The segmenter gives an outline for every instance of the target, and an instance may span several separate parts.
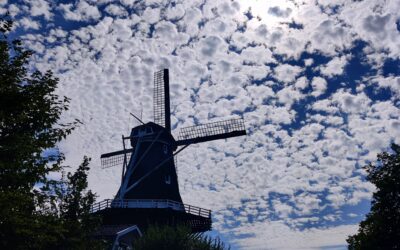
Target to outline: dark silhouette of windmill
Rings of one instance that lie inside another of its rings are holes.
[[[179,131],[178,140],[175,140],[171,133],[169,83],[169,73],[167,68],[154,74],[154,122],[143,123],[140,119],[135,116],[143,125],[132,128],[130,136],[126,137],[122,136],[123,146],[122,150],[101,155],[102,168],[122,165],[122,181],[114,200],[106,200],[93,205],[92,212],[103,215],[103,227],[98,234],[102,237],[109,236],[121,244],[127,239],[133,237],[125,237],[130,233],[140,235],[139,229],[144,231],[149,224],[166,224],[171,225],[184,224],[190,227],[193,232],[203,232],[211,229],[211,210],[183,204],[179,191],[177,174],[174,157],[185,148],[192,144],[245,135],[246,133],[243,119],[234,119],[183,128]],[[130,140],[130,147],[126,148],[126,140]],[[129,241],[124,243],[130,245]]]

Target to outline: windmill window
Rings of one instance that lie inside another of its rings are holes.
[[[171,179],[170,175],[166,175],[165,178],[165,183],[167,184],[171,184]]]
[[[165,145],[163,147],[164,154],[167,154],[168,152],[168,147],[169,146]]]

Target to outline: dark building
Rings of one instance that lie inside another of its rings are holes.
[[[211,229],[211,210],[183,204],[179,191],[178,178],[174,158],[177,154],[191,144],[244,135],[246,133],[243,119],[235,119],[194,126],[181,129],[176,141],[171,133],[169,89],[169,80],[168,69],[163,70],[155,73],[154,100],[154,122],[144,123],[136,117],[142,124],[132,129],[130,136],[122,137],[123,145],[123,150],[104,154],[101,157],[103,167],[123,165],[121,185],[114,199],[103,201],[93,205],[92,212],[101,214],[103,218],[103,226],[96,236],[113,239],[115,247],[122,244],[130,244],[129,237],[124,234],[141,235],[146,229],[148,225],[155,224],[161,225],[165,224],[174,226],[180,224],[188,225],[193,232],[203,232]],[[131,148],[126,148],[127,139],[130,143]],[[124,238],[124,243],[120,240]]]

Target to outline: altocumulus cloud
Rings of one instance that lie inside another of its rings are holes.
[[[244,116],[249,136],[191,146],[180,154],[178,166],[180,188],[185,202],[213,209],[215,229],[235,248],[252,249],[291,249],[344,247],[346,236],[355,232],[357,222],[363,218],[373,188],[364,178],[365,174],[361,167],[392,142],[400,143],[399,102],[400,93],[399,0],[366,1],[230,0],[173,1],[167,0],[137,1],[104,1],[84,0],[58,4],[51,1],[13,1],[1,0],[0,14],[8,12],[16,21],[14,33],[21,35],[27,47],[38,53],[34,58],[37,69],[54,71],[60,79],[59,93],[72,98],[71,107],[64,119],[78,118],[85,123],[59,146],[70,164],[77,164],[84,154],[94,157],[89,185],[103,198],[110,198],[116,192],[120,179],[120,168],[101,170],[98,158],[101,153],[119,149],[121,133],[127,134],[131,126],[137,125],[128,112],[142,113],[145,121],[152,121],[152,72],[169,67],[171,74],[171,100],[173,129],[226,118]]]

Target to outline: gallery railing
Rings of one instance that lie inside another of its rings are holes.
[[[117,200],[107,199],[100,202],[93,204],[91,208],[90,212],[93,213],[106,209],[111,208],[168,208],[207,218],[211,218],[211,210],[206,209],[186,204],[180,203],[175,201],[162,199],[135,199]]]

